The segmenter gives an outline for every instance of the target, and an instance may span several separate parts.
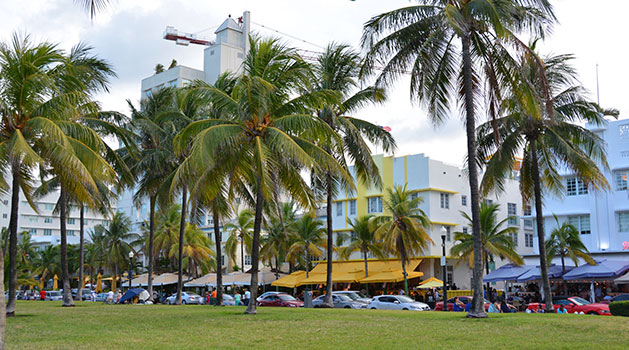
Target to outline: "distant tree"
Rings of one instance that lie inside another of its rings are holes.
[[[326,231],[321,221],[317,220],[315,216],[311,214],[306,214],[294,224],[294,242],[288,250],[288,255],[294,258],[301,256],[305,258],[304,265],[306,269],[306,278],[309,274],[310,257],[321,257],[323,254],[322,248],[326,245],[325,235]]]
[[[177,59],[172,59],[172,60],[168,68],[169,69],[171,69],[177,66],[178,64],[176,60]]]
[[[155,67],[154,70],[156,75],[157,74],[164,72],[164,66],[162,64],[158,63]]]

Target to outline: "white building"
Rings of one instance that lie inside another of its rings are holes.
[[[18,219],[18,236],[21,232],[28,231],[31,235],[31,239],[36,249],[40,249],[50,245],[56,245],[60,243],[60,221],[58,213],[52,213],[59,198],[59,190],[35,200],[36,212],[29,204],[20,190],[19,212]],[[79,244],[80,218],[80,207],[73,205],[69,205],[67,215],[67,240],[68,244]],[[110,219],[98,213],[86,209],[84,212],[84,227],[85,239],[89,240],[89,232],[97,225],[107,225]],[[8,228],[9,224],[11,196],[10,192],[0,196],[0,226]]]
[[[467,221],[461,214],[461,210],[471,216],[469,186],[468,180],[463,169],[431,158],[423,154],[397,157],[378,155],[372,156],[380,170],[383,183],[383,190],[370,186],[365,186],[357,182],[357,193],[343,193],[335,198],[333,204],[333,226],[336,233],[350,233],[350,227],[346,221],[367,214],[379,215],[384,212],[383,203],[387,188],[407,184],[407,189],[415,193],[424,200],[420,206],[432,223],[429,234],[434,243],[421,254],[423,259],[419,267],[425,278],[434,276],[441,279],[443,274],[440,264],[440,258],[442,254],[441,239],[441,230],[443,226],[446,231],[446,252],[448,256],[454,241],[454,232],[465,232],[469,230]],[[484,200],[500,203],[500,210],[498,216],[499,220],[512,216],[520,216],[524,213],[517,179],[507,179],[505,193],[490,196]],[[517,218],[509,221],[507,225],[521,228],[513,238],[520,254],[533,254],[532,244],[533,238],[532,223],[527,220],[526,225]],[[466,262],[453,259],[447,259],[447,279],[456,283],[458,287],[465,289],[470,287],[471,271]],[[360,253],[355,253],[351,258],[361,258]],[[356,178],[354,169],[351,169],[352,176]]]
[[[581,239],[595,258],[629,259],[629,191],[627,183],[627,177],[629,173],[629,120],[608,121],[604,126],[585,125],[588,129],[594,132],[607,143],[607,157],[610,169],[604,170],[605,176],[611,187],[610,191],[598,191],[587,186],[565,169],[562,174],[566,192],[564,196],[556,196],[545,192],[543,212],[545,235],[549,238],[551,231],[558,226],[553,215],[558,217],[560,224],[566,221],[570,222],[579,230]],[[533,255],[525,257],[528,264],[539,263],[537,259],[538,250],[537,239],[535,239]],[[534,210],[531,216],[524,216],[531,219],[535,218]]]

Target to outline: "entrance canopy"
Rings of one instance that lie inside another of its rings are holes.
[[[598,265],[593,265],[585,264],[577,267],[563,276],[564,280],[588,279],[602,279],[606,280],[615,279],[621,276],[629,270],[629,260],[614,260],[602,259],[596,261]]]
[[[528,265],[524,265],[518,266],[514,264],[507,264],[491,272],[484,277],[483,280],[486,283],[491,282],[514,281],[519,277],[528,271],[534,268],[534,266]]]
[[[517,282],[519,283],[538,280],[541,280],[541,270],[539,266],[536,266],[523,274],[517,278]],[[562,266],[553,264],[548,268],[548,274],[550,279],[557,279],[562,277],[563,273]],[[573,266],[565,266],[566,273],[570,271],[576,267]]]

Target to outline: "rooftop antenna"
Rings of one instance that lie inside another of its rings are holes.
[[[596,85],[597,99],[597,103],[600,107],[600,101],[599,84],[599,66],[597,62],[596,67]]]

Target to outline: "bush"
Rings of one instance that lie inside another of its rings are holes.
[[[624,316],[629,317],[629,301],[616,301],[618,302],[613,302],[609,304],[610,311],[612,315],[617,316]]]

